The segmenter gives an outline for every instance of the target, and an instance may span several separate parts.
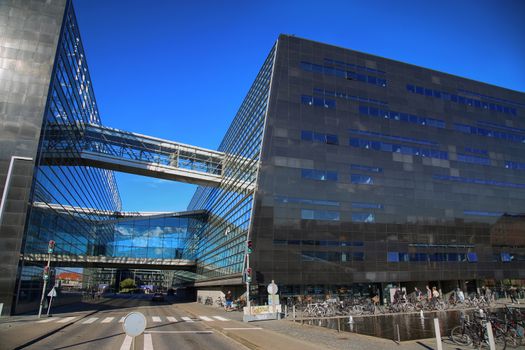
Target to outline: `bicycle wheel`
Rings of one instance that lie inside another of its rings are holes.
[[[465,327],[461,326],[457,326],[452,329],[450,337],[453,342],[458,345],[463,346],[468,346],[472,344],[472,339],[466,332],[466,331]]]

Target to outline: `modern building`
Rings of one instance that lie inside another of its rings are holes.
[[[347,294],[397,285],[413,286],[438,285],[445,291],[458,286],[471,289],[482,284],[524,284],[525,276],[525,94],[419,67],[287,35],[279,35],[217,151],[206,150],[102,126],[71,0],[25,2],[12,0],[0,6],[0,188],[4,194],[0,224],[0,257],[4,262],[0,276],[0,301],[7,313],[15,311],[15,305],[35,303],[40,295],[43,260],[49,239],[57,241],[56,263],[85,267],[90,271],[83,284],[116,283],[123,271],[140,268],[167,286],[172,282],[193,286],[202,292],[229,288],[240,294],[245,285],[247,267],[251,269],[251,295],[263,301],[266,285],[274,279],[283,295]],[[124,213],[112,170],[125,171],[200,184],[186,212],[148,216]],[[247,242],[253,242],[253,252],[248,254]]]

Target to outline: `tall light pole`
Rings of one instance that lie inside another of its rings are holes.
[[[11,180],[12,174],[13,169],[15,160],[33,161],[32,160],[34,159],[30,157],[12,156],[10,162],[10,164],[8,170],[2,197],[0,204],[0,225],[1,225],[3,217],[4,210],[7,197]]]

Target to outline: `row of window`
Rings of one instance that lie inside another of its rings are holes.
[[[387,106],[389,102],[374,99],[365,97],[350,95],[340,91],[327,90],[319,88],[314,88],[313,91],[314,94],[320,94],[326,96],[336,97],[359,102],[363,102],[367,103],[376,104],[383,106]]]
[[[376,222],[375,221],[375,215],[372,213],[352,213],[351,218],[353,222],[370,223]]]
[[[395,111],[384,110],[369,106],[360,105],[359,110],[360,114],[361,114],[379,117],[386,119],[399,121],[406,122],[419,125],[440,128],[446,128],[446,123],[442,120],[418,116],[406,113],[395,112]]]
[[[432,253],[417,253],[395,252],[387,252],[387,262],[443,262],[447,261],[452,262],[478,262],[477,253],[473,252],[463,253],[448,252]]]
[[[355,246],[356,247],[360,247],[364,245],[364,241],[344,241],[322,240],[278,240],[276,239],[272,241],[274,245],[301,245],[316,246],[345,247]]]
[[[352,69],[356,69],[373,73],[383,74],[387,74],[384,71],[371,68],[363,66],[353,64],[331,59],[329,58],[324,58],[324,63],[331,65],[338,65],[342,67],[347,67]]]
[[[336,262],[362,261],[364,261],[364,252],[332,252],[310,251],[301,251],[301,257],[303,261],[313,261]]]
[[[302,95],[301,98],[301,103],[307,105],[311,106],[315,106],[333,109],[335,109],[336,105],[336,104],[335,100],[328,99],[324,98],[314,97],[307,95]]]
[[[408,245],[411,247],[436,248],[434,247],[443,248],[473,248],[476,246],[473,244],[453,244],[433,243],[409,243]]]
[[[316,142],[329,144],[333,145],[337,145],[339,144],[338,137],[337,135],[321,133],[319,133],[312,131],[307,130],[303,130],[302,132],[301,130],[301,139],[303,140]]]
[[[525,143],[525,136],[513,134],[482,128],[477,127],[463,124],[454,123],[454,129],[463,133],[477,135],[494,138],[512,141],[514,142]]]
[[[322,181],[337,181],[338,179],[338,175],[336,171],[321,170],[311,169],[301,169],[301,177],[305,179],[317,180]]]
[[[499,98],[483,94],[478,93],[468,90],[462,89],[458,89],[459,92],[463,92],[463,93],[476,96],[490,100],[499,101],[499,102],[508,103],[520,106],[525,107],[525,104],[520,103],[505,99],[501,98]]]
[[[525,134],[525,129],[511,127],[504,125],[496,123],[483,121],[477,121],[477,124],[483,126],[495,127],[501,129],[514,132],[521,133]]]
[[[299,198],[280,196],[275,196],[274,198],[277,202],[284,203],[293,203],[304,204],[317,205],[336,206],[340,206],[340,203],[336,201],[313,199]]]
[[[445,175],[433,175],[433,179],[437,180],[441,180],[466,183],[473,184],[490,185],[502,187],[521,188],[525,189],[525,184],[513,183],[491,180],[471,178],[455,176]]]
[[[515,108],[503,106],[498,104],[485,102],[475,99],[468,98],[438,90],[431,89],[413,85],[407,83],[406,87],[407,91],[418,94],[450,101],[461,104],[466,105],[472,106],[477,108],[495,111],[515,116],[518,114]]]
[[[354,170],[359,170],[371,172],[378,173],[382,172],[384,170],[380,167],[375,167],[358,164],[351,164],[351,169]]]
[[[493,212],[481,211],[469,210],[465,210],[464,213],[464,215],[469,216],[476,216],[495,217],[499,217],[503,215],[503,213],[499,212]]]
[[[378,203],[359,202],[352,202],[351,204],[352,208],[372,209],[383,209],[383,205]]]
[[[321,73],[326,75],[339,77],[344,78],[348,80],[353,80],[363,82],[382,87],[386,87],[387,83],[386,79],[359,73],[352,71],[344,70],[337,68],[315,64],[308,62],[302,61],[299,66],[304,70],[310,72]]]
[[[334,221],[339,221],[340,219],[340,214],[338,211],[322,210],[301,209],[301,219],[308,220]]]
[[[366,140],[367,139],[350,138],[350,145],[354,147],[362,148],[395,153],[400,153],[410,155],[433,158],[448,160],[448,153],[444,151],[407,146],[376,141]]]
[[[351,174],[350,179],[351,179],[351,183],[356,184],[361,184],[372,185],[374,182],[372,177],[368,175],[356,174]]]
[[[487,150],[474,148],[468,147],[466,147],[464,148],[465,152],[466,152],[488,156],[488,152]]]
[[[404,142],[419,144],[433,146],[439,146],[439,144],[435,142],[431,141],[418,139],[387,134],[362,130],[353,129],[349,129],[349,132],[353,134],[363,135],[377,137],[390,140]]]
[[[525,170],[525,163],[516,162],[512,161],[505,161],[505,168],[509,169],[524,170]]]
[[[484,165],[490,165],[491,163],[490,159],[488,158],[481,157],[469,155],[462,154],[458,153],[457,156],[457,160],[461,162]]]

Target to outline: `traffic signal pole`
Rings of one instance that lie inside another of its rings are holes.
[[[49,280],[51,254],[53,253],[55,246],[55,241],[51,240],[48,244],[48,258],[47,265],[44,269],[44,271],[43,275],[44,281],[42,292],[41,299],[39,307],[38,318],[40,318],[42,313],[43,306],[47,284],[48,278]]]

